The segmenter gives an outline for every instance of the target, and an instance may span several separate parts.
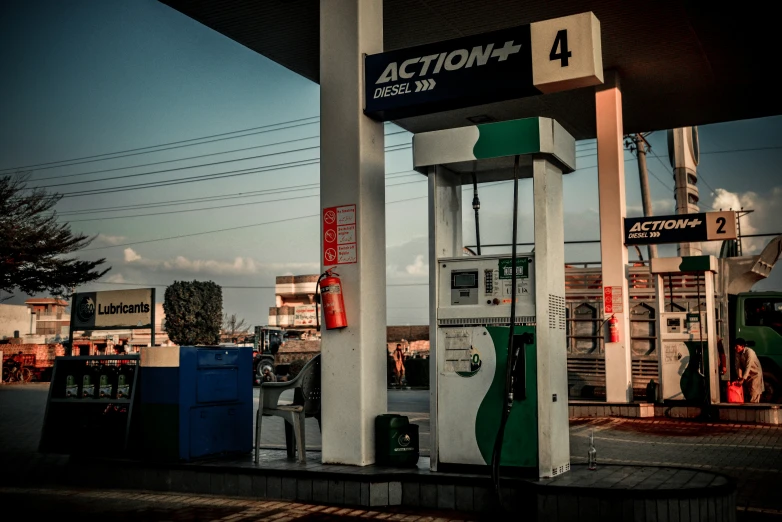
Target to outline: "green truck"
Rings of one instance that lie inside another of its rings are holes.
[[[756,353],[763,369],[765,392],[762,402],[782,402],[782,292],[766,291],[764,292],[747,292],[734,295],[728,294],[728,335],[724,337],[730,340],[731,347],[735,338],[740,337],[746,340],[748,344]],[[731,356],[731,377],[736,375],[735,362]]]

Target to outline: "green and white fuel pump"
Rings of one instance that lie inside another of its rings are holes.
[[[414,168],[429,177],[429,226],[431,379],[431,469],[443,471],[477,466],[507,469],[538,477],[552,477],[570,470],[567,391],[562,175],[575,169],[575,139],[553,119],[530,118],[416,134],[413,141]],[[511,255],[463,256],[462,227],[462,185],[495,182],[521,178],[533,178],[534,222],[534,253],[516,254],[517,182],[514,187],[513,243]]]
[[[659,340],[659,368],[660,384],[659,401],[684,400],[700,404],[714,404],[719,402],[719,383],[716,329],[716,313],[714,275],[717,271],[717,259],[710,255],[662,258],[652,258],[650,272],[656,276],[657,308],[661,316],[657,323],[657,336]]]

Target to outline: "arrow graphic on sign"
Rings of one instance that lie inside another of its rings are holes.
[[[434,79],[426,79],[419,81],[415,81],[416,87],[415,92],[418,92],[422,90],[426,91],[427,90],[431,90],[435,87],[436,83]]]

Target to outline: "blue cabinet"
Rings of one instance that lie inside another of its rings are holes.
[[[140,400],[143,453],[149,457],[185,460],[226,453],[246,453],[252,450],[253,391],[251,379],[246,377],[252,373],[252,348],[207,346],[203,347],[151,347],[142,349],[140,371]]]

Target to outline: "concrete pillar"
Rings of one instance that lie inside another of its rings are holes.
[[[537,348],[539,477],[549,477],[561,474],[569,468],[570,458],[567,373],[565,291],[564,270],[564,236],[561,170],[545,159],[533,159],[533,169],[535,268],[536,344]]]
[[[618,74],[614,71],[606,71],[604,84],[596,88],[596,114],[599,198],[602,278],[604,291],[608,287],[621,292],[621,299],[614,290],[615,308],[621,303],[621,311],[612,313],[618,319],[619,343],[605,342],[606,402],[628,402],[632,400],[632,366],[629,333],[628,289],[627,274],[628,252],[623,240],[623,220],[626,215],[622,105],[622,97]],[[604,319],[608,319],[612,314],[606,314],[604,305]]]
[[[703,300],[706,304],[704,312],[706,316],[704,336],[708,338],[707,346],[705,355],[707,362],[706,366],[709,394],[707,401],[711,404],[718,404],[720,401],[720,385],[719,360],[717,346],[717,331],[716,326],[717,312],[717,306],[715,302],[714,272],[704,272],[704,293]],[[726,340],[724,344],[725,353],[728,357],[730,353],[729,346],[729,342]],[[704,324],[700,325],[703,329]]]
[[[699,190],[697,186],[697,167],[699,158],[697,127],[683,127],[674,129],[668,131],[668,139],[669,155],[674,171],[676,214],[699,213]],[[702,255],[701,242],[681,243],[677,245],[677,255],[681,257]]]
[[[428,221],[430,225],[429,256],[430,354],[430,432],[430,468],[437,472],[439,455],[438,386],[439,375],[436,361],[442,356],[440,352],[442,348],[437,345],[437,310],[439,305],[438,284],[440,265],[437,259],[462,256],[462,194],[460,177],[442,166],[429,167],[428,182]]]
[[[322,330],[322,462],[364,466],[374,463],[374,418],[387,410],[386,294],[384,148],[384,125],[363,115],[363,55],[381,52],[383,44],[382,0],[320,0],[321,167],[320,184],[322,208],[356,204],[356,263],[338,265],[336,270],[342,281],[348,327],[340,330]]]

